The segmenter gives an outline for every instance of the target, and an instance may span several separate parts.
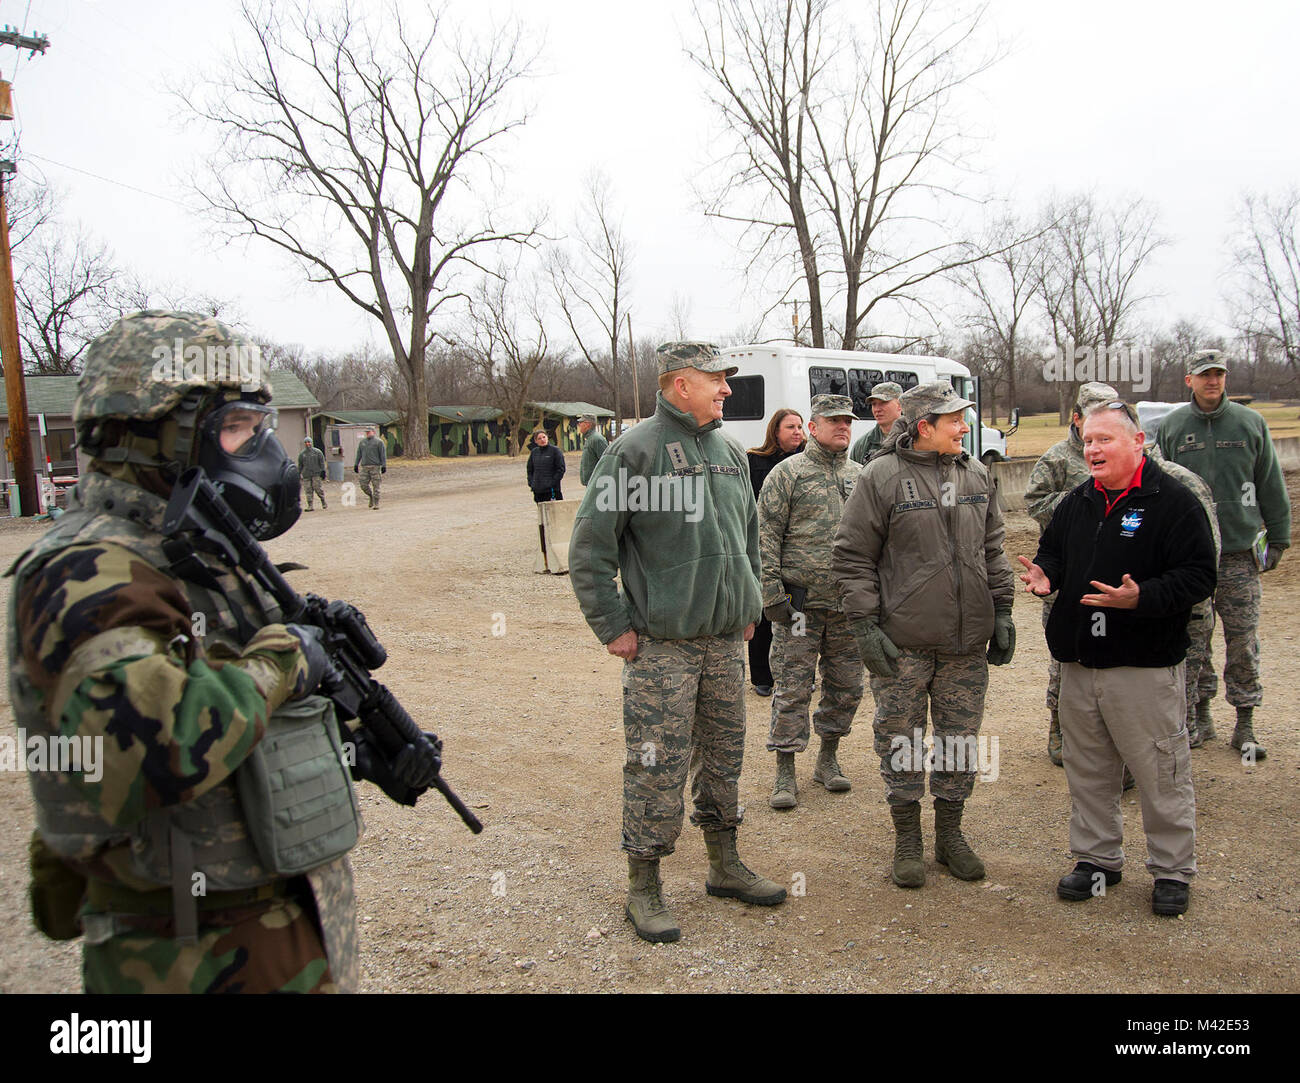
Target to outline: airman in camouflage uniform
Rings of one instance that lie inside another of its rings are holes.
[[[369,509],[377,510],[379,506],[381,479],[382,474],[386,473],[387,451],[385,442],[377,437],[373,427],[369,427],[363,440],[358,443],[353,472],[360,475],[360,487],[369,499]]]
[[[1084,460],[1081,432],[1083,414],[1098,404],[1119,400],[1119,394],[1110,384],[1091,382],[1080,386],[1067,437],[1050,448],[1037,461],[1031,472],[1024,496],[1027,512],[1038,524],[1041,532],[1045,530],[1057,506],[1072,489],[1090,479],[1090,472]],[[1046,702],[1049,713],[1048,753],[1055,766],[1063,766],[1059,717],[1060,662],[1050,657]],[[1042,624],[1045,631],[1056,594],[1043,598]]]
[[[902,386],[894,382],[883,382],[875,385],[868,400],[877,426],[853,444],[848,457],[863,466],[875,452],[879,451],[901,412],[899,400],[903,392]]]
[[[577,513],[570,549],[570,577],[585,619],[608,652],[624,659],[623,704],[626,750],[623,771],[623,848],[629,858],[629,892],[625,913],[641,938],[653,942],[677,941],[681,929],[662,899],[659,861],[673,852],[683,819],[683,789],[692,775],[693,823],[703,828],[710,864],[705,886],[708,894],[768,906],[785,900],[785,889],[747,869],[736,853],[736,830],[742,818],[737,796],[744,738],[742,641],[749,638],[760,613],[757,513],[744,450],[721,430],[722,403],[731,392],[725,378],[737,371],[708,343],[668,343],[659,348],[660,389],[655,414],[616,441],[597,464]]]
[[[781,461],[769,474],[758,501],[764,611],[773,625],[772,667],[776,682],[767,750],[777,753],[777,777],[770,805],[784,810],[797,806],[794,756],[808,747],[809,704],[820,657],[823,693],[812,723],[822,743],[813,778],[834,793],[852,788],[837,762],[838,741],[849,732],[863,692],[863,666],[830,569],[831,543],[847,498],[862,468],[846,455],[854,412],[849,397],[821,394],[812,400],[811,438],[804,452]]]
[[[101,749],[101,777],[94,779],[74,761],[29,773],[38,820],[31,851],[33,914],[40,929],[57,940],[84,935],[83,976],[87,992],[325,991],[355,988],[357,970],[352,882],[345,852],[355,843],[359,821],[329,701],[311,694],[330,664],[313,630],[282,624],[273,600],[240,574],[205,556],[165,551],[160,526],[176,474],[218,441],[222,453],[271,446],[283,463],[281,487],[268,496],[282,529],[297,516],[297,480],[272,430],[253,431],[268,414],[269,386],[213,367],[189,366],[192,350],[201,356],[248,345],[214,318],[149,310],[115,322],[88,350],[74,413],[79,445],[92,459],[57,524],[16,561],[7,635],[11,700],[18,725],[31,738],[70,737],[92,741]],[[296,876],[274,871],[286,852],[265,844],[266,819],[253,816],[246,764],[275,769],[262,753],[289,735],[320,755],[297,763],[330,823],[312,822],[323,845]],[[157,349],[180,343],[187,364],[170,369],[157,359]]]
[[[925,761],[918,756],[930,708],[936,758],[930,784],[935,800],[935,858],[961,880],[982,879],[985,867],[960,833],[964,803],[972,791],[977,767],[976,742],[982,719],[988,665],[1009,663],[1014,653],[1013,577],[1003,550],[1004,530],[990,473],[962,448],[962,437],[971,430],[963,415],[974,404],[959,397],[948,383],[939,381],[914,388],[902,396],[904,428],[897,425],[880,451],[863,469],[849,498],[835,538],[832,565],[875,695],[875,745],[897,834],[892,879],[901,887],[922,887],[924,878],[919,802],[924,795]]]
[[[306,511],[313,511],[313,495],[319,495],[322,509],[327,508],[323,486],[323,481],[326,476],[326,464],[323,452],[313,446],[311,437],[305,437],[303,441],[304,447],[298,458],[298,468],[304,494],[306,498]]]

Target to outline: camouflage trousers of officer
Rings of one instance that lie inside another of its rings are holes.
[[[986,651],[982,649],[964,655],[900,648],[896,678],[871,677],[870,684],[875,701],[874,740],[889,805],[920,801],[925,794],[925,761],[917,758],[926,731],[927,709],[932,725],[935,757],[929,787],[933,797],[962,802],[971,795],[978,766],[976,744],[982,720],[988,677]]]
[[[737,791],[744,750],[744,669],[741,633],[684,640],[662,640],[639,634],[636,659],[624,663],[623,679],[626,756],[623,771],[623,818],[622,849],[635,858],[654,859],[672,853],[683,824],[685,785],[690,777],[694,809],[690,822],[708,832],[734,828],[741,822]]]
[[[1046,694],[1046,705],[1050,713],[1059,710],[1059,693],[1061,678],[1061,664],[1049,652],[1049,676]],[[1042,612],[1042,624],[1045,635],[1052,608],[1058,594],[1054,592],[1043,599]]]
[[[771,666],[775,683],[767,751],[804,752],[809,741],[809,706],[820,657],[822,696],[811,723],[819,738],[836,738],[848,735],[864,689],[864,668],[847,617],[842,612],[810,608],[801,613],[802,620],[772,625]]]
[[[282,900],[203,915],[197,940],[190,945],[146,930],[121,932],[99,943],[83,945],[83,982],[86,993],[317,993],[337,991],[314,916],[293,899]]]
[[[308,509],[312,508],[314,495],[319,495],[323,508],[325,504],[325,495],[323,487],[323,479],[318,476],[309,478],[305,477],[301,479],[302,492]]]
[[[360,471],[360,487],[369,499],[369,507],[377,507],[379,503],[382,472],[381,468],[377,466],[361,466]]]
[[[1222,554],[1219,562],[1217,586],[1214,595],[1214,610],[1223,629],[1226,648],[1226,659],[1223,676],[1227,702],[1234,707],[1256,707],[1262,705],[1262,687],[1259,674],[1260,645],[1258,637],[1261,597],[1260,574],[1250,551]],[[1218,690],[1218,679],[1212,663],[1212,640],[1207,642],[1207,657],[1199,678],[1197,698],[1202,701],[1213,698]]]

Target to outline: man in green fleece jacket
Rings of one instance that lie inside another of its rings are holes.
[[[1290,544],[1290,503],[1282,472],[1266,422],[1259,413],[1226,397],[1227,366],[1220,350],[1201,350],[1187,362],[1185,383],[1193,392],[1192,402],[1165,416],[1156,440],[1165,458],[1199,474],[1212,488],[1223,543],[1213,604],[1223,626],[1226,649],[1224,677],[1227,701],[1236,708],[1237,722],[1231,745],[1242,752],[1244,763],[1265,758],[1266,750],[1254,740],[1253,709],[1262,703],[1259,662],[1260,573],[1273,570]],[[1211,664],[1202,669],[1197,706],[1198,728],[1213,730],[1209,704],[1217,691],[1217,678]],[[1262,531],[1267,548],[1256,554],[1255,543]]]
[[[580,435],[584,437],[584,442],[579,471],[580,482],[584,487],[588,484],[598,462],[610,443],[599,430],[596,415],[586,414],[581,416],[577,427]]]
[[[711,344],[670,342],[658,348],[660,389],[655,414],[616,441],[598,462],[578,511],[570,547],[570,578],[586,621],[609,653],[624,659],[623,700],[625,735],[622,847],[629,857],[629,894],[625,913],[643,940],[666,943],[680,938],[680,928],[662,899],[658,860],[673,851],[682,826],[684,786],[692,773],[693,823],[703,829],[710,862],[706,892],[764,906],[784,901],[785,889],[749,870],[737,857],[738,793],[744,738],[742,641],[749,639],[761,611],[757,515],[744,449],[721,431],[722,404],[731,391],[725,379],[736,372]]]

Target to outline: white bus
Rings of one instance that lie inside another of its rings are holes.
[[[796,410],[808,422],[812,397],[819,394],[847,395],[851,399],[857,419],[853,424],[853,442],[876,426],[867,400],[873,387],[880,382],[895,382],[905,390],[935,380],[948,380],[959,395],[979,404],[979,382],[964,365],[946,358],[869,352],[822,350],[806,347],[776,344],[727,347],[720,352],[740,369],[728,382],[733,394],[724,403],[724,425],[747,448],[761,446],[769,417],[782,406]],[[1018,412],[1013,412],[1011,427],[1005,432],[973,423],[964,443],[970,455],[987,463],[1006,459],[1006,437],[1016,430]]]

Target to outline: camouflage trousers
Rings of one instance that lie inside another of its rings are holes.
[[[637,656],[624,664],[623,682],[626,755],[623,771],[623,821],[622,848],[631,856],[650,860],[672,853],[681,831],[684,812],[683,793],[690,775],[694,808],[691,823],[711,832],[739,825],[738,787],[744,748],[744,668],[740,633],[683,640],[661,640],[639,634]]]
[[[1227,702],[1234,707],[1256,707],[1262,705],[1262,689],[1259,673],[1260,646],[1257,634],[1261,599],[1260,575],[1251,551],[1221,554],[1218,572],[1218,581],[1214,596],[1214,610],[1223,629],[1226,648],[1226,660],[1223,676]],[[1199,678],[1197,698],[1202,701],[1214,698],[1219,688],[1212,658],[1212,640],[1207,636],[1206,657]]]
[[[870,685],[875,701],[874,734],[875,750],[880,757],[888,804],[895,805],[922,800],[925,790],[925,761],[921,754],[928,713],[933,724],[934,762],[929,786],[932,796],[951,801],[965,801],[972,791],[978,766],[976,743],[982,720],[988,677],[988,665],[985,650],[956,655],[900,647],[897,678],[871,677]]]
[[[311,993],[337,991],[314,917],[296,901],[285,899],[201,916],[198,940],[190,945],[145,929],[122,932],[98,943],[85,942],[83,949],[83,982],[86,993],[257,993],[288,992]]]
[[[864,668],[846,615],[827,609],[807,609],[802,615],[802,622],[773,624],[771,658],[775,688],[773,696],[768,751],[801,752],[807,748],[809,737],[809,706],[819,660],[822,680],[822,696],[812,720],[817,736],[837,738],[848,734],[864,690]]]
[[[313,495],[319,495],[323,508],[325,504],[325,495],[323,487],[323,479],[318,476],[309,478],[305,477],[301,478],[302,493],[305,498],[307,508],[311,509],[313,505]]]
[[[369,507],[377,507],[379,503],[382,472],[381,468],[377,466],[361,466],[360,471],[360,487],[369,499]]]
[[[1212,636],[1215,625],[1214,609],[1209,598],[1193,607],[1188,625],[1190,642],[1185,660],[1185,686],[1188,721],[1194,719],[1196,703],[1201,699],[1212,698],[1217,688],[1217,679],[1214,674],[1211,657]],[[1049,655],[1049,677],[1046,695],[1046,705],[1050,713],[1059,711],[1059,693],[1061,678],[1061,663]],[[1045,632],[1052,607],[1057,595],[1053,593],[1043,600],[1042,623]],[[1197,691],[1205,687],[1207,678],[1210,683],[1208,693]]]

